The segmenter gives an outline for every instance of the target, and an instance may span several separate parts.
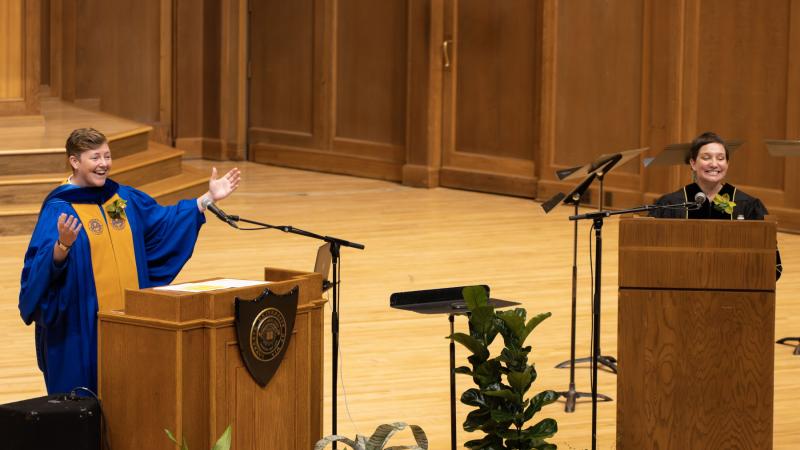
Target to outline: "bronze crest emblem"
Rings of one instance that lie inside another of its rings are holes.
[[[264,387],[276,372],[288,347],[293,330],[296,314],[299,288],[296,286],[284,295],[275,294],[267,288],[256,298],[251,300],[235,298],[235,324],[239,349],[245,365],[253,378],[260,386]]]
[[[119,230],[121,230],[125,228],[125,219],[123,218],[113,218],[111,221],[111,225],[114,229]]]
[[[103,226],[101,222],[97,219],[91,219],[89,222],[89,228],[93,233],[98,235],[102,234],[103,230]]]

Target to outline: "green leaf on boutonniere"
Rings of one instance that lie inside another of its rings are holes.
[[[736,203],[731,200],[728,194],[724,194],[720,195],[719,194],[714,197],[713,202],[714,207],[718,210],[727,214],[732,214]]]
[[[111,219],[125,219],[126,217],[125,210],[127,202],[123,199],[119,198],[113,202],[109,205],[106,206],[106,211]]]

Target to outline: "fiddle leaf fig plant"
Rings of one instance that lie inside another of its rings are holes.
[[[524,345],[526,340],[537,326],[552,314],[544,313],[528,319],[524,308],[497,312],[489,302],[485,289],[479,285],[464,288],[463,294],[469,313],[469,333],[454,333],[451,337],[472,352],[468,359],[470,365],[456,368],[456,373],[470,375],[477,387],[466,390],[461,397],[461,402],[475,408],[469,412],[462,426],[467,432],[482,431],[485,437],[465,442],[465,447],[472,449],[492,450],[509,449],[532,450],[546,450],[557,449],[556,445],[544,441],[557,433],[557,422],[551,418],[543,419],[532,425],[528,425],[536,414],[545,406],[557,400],[559,394],[549,389],[532,396],[527,394],[537,377],[535,366],[527,361],[533,347]],[[502,337],[504,345],[499,355],[492,357],[489,347],[498,335]]]
[[[333,442],[340,442],[350,447],[355,450],[428,450],[428,442],[427,437],[421,427],[414,425],[409,426],[413,434],[416,444],[412,446],[399,446],[385,447],[389,440],[395,433],[404,429],[408,425],[402,421],[389,424],[384,424],[377,427],[373,435],[368,438],[366,436],[356,435],[356,439],[352,440],[344,436],[338,435],[330,435],[319,440],[315,445],[314,450],[322,450],[329,444]]]

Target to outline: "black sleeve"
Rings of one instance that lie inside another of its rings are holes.
[[[649,211],[649,216],[657,218],[684,218],[686,213],[685,208],[658,208]],[[667,194],[661,197],[655,202],[654,206],[662,206],[683,203],[683,197],[681,191],[675,193]]]

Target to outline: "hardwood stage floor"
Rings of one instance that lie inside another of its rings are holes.
[[[389,297],[392,292],[484,283],[491,286],[493,296],[521,301],[531,314],[548,311],[554,314],[535,331],[530,341],[539,376],[532,390],[567,390],[569,372],[553,366],[569,356],[570,283],[572,225],[566,220],[571,210],[561,207],[545,216],[539,203],[524,199],[447,189],[416,189],[388,182],[243,163],[242,189],[221,205],[228,212],[274,224],[285,224],[366,244],[366,251],[343,249],[342,266],[341,314],[342,376],[339,399],[339,434],[370,434],[378,424],[399,421],[422,425],[434,450],[449,449],[448,322],[446,316],[425,316],[389,309]],[[209,214],[193,257],[176,281],[187,281],[215,276],[260,279],[264,266],[311,270],[318,242],[276,231],[236,232]],[[5,337],[0,341],[0,404],[44,394],[44,385],[36,364],[32,328],[23,325],[17,307],[20,271],[29,236],[4,236],[0,238],[0,326]],[[790,347],[775,345],[775,449],[800,449],[800,357],[792,356]],[[778,235],[786,272],[778,285],[776,336],[800,335],[800,235]],[[604,228],[602,353],[616,356],[617,219],[610,219]],[[589,448],[591,404],[588,398],[571,414],[565,414],[563,401],[545,408],[537,417],[557,418],[560,432],[551,440],[564,450]],[[579,268],[578,355],[588,355],[590,318],[588,225],[580,226]],[[598,449],[615,449],[615,402],[599,404]],[[330,336],[325,334],[325,435],[330,433]],[[600,392],[616,397],[616,375],[601,372],[599,379]],[[589,391],[589,370],[576,370],[577,390]],[[406,430],[393,439],[394,446],[414,442]],[[211,161],[191,160],[184,163],[210,172]],[[472,384],[466,376],[458,376],[458,394]],[[459,429],[459,442],[478,437]],[[459,427],[468,409],[459,405]],[[466,353],[459,348],[456,361],[464,361]],[[457,320],[459,329],[466,329],[464,319]],[[218,168],[223,172],[233,164],[225,163]]]

